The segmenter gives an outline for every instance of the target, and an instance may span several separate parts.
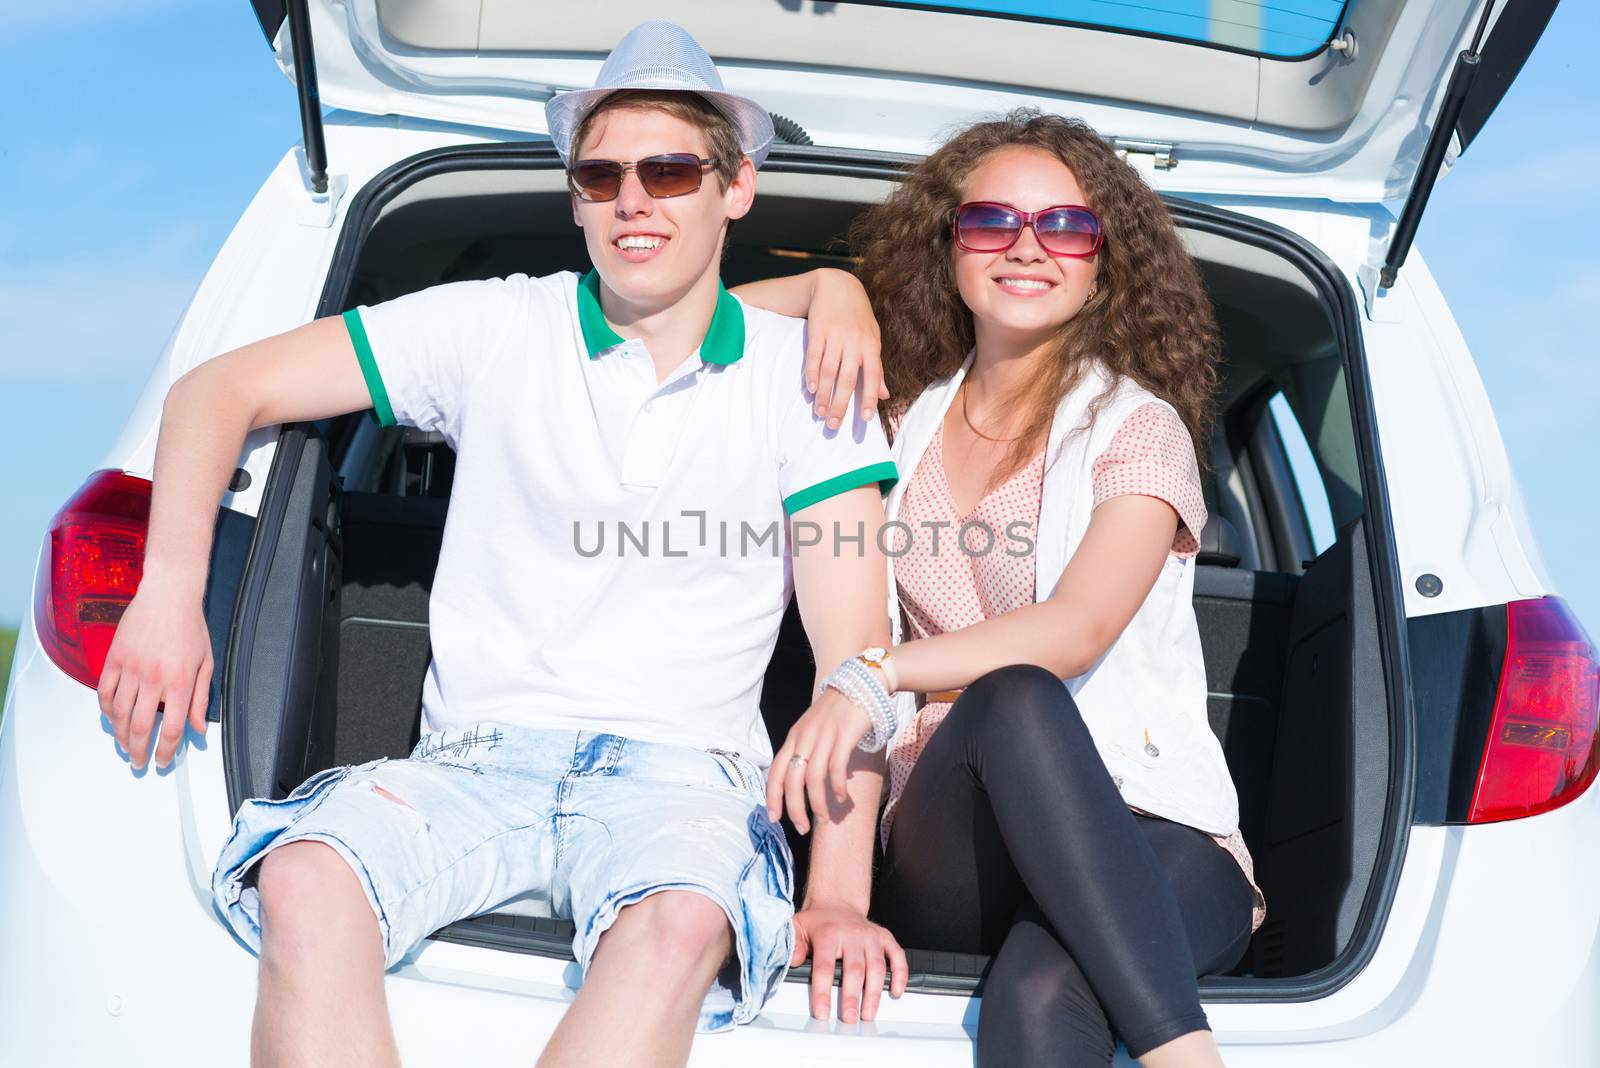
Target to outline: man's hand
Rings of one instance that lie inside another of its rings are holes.
[[[202,736],[214,659],[200,595],[191,590],[151,581],[146,577],[118,623],[97,688],[100,709],[112,725],[118,743],[128,752],[135,770],[145,767],[158,704],[164,712],[155,758],[158,767],[168,766],[176,753],[186,721]]]
[[[798,833],[805,834],[810,830],[810,812],[827,812],[830,801],[828,791],[831,785],[833,805],[847,804],[848,763],[855,748],[873,726],[867,713],[831,686],[822,693],[792,728],[770,767],[766,792],[769,816],[776,822],[786,810]],[[795,767],[790,761],[796,756],[805,757],[804,767]]]
[[[795,950],[790,967],[800,964],[810,955],[812,961],[811,986],[811,1012],[814,1019],[827,1020],[836,961],[843,962],[838,1018],[845,1023],[875,1020],[883,991],[885,976],[890,976],[890,996],[898,998],[904,993],[908,980],[907,956],[891,933],[848,906],[821,903],[808,906],[794,916]]]
[[[841,426],[859,374],[861,387],[860,417],[870,420],[879,401],[889,398],[883,380],[880,331],[864,288],[854,276],[842,270],[825,269],[815,272],[808,317],[805,369],[807,389],[815,395],[815,410],[818,415],[826,413],[829,427]]]

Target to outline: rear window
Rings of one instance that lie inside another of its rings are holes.
[[[1077,0],[967,0],[963,2],[924,2],[920,0],[845,0],[845,2],[869,3],[984,14],[1027,20],[1048,21],[1171,38],[1275,57],[1299,57],[1318,50],[1330,40],[1344,13],[1348,0]]]

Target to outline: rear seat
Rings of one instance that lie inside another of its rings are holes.
[[[1213,513],[1203,531],[1197,563],[1193,601],[1200,630],[1208,684],[1207,719],[1222,744],[1239,796],[1240,826],[1248,845],[1255,843],[1263,826],[1266,786],[1270,770],[1281,697],[1290,623],[1299,575],[1239,569],[1241,538],[1229,520]]]

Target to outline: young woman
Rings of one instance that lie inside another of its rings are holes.
[[[1206,716],[1206,682],[1192,597],[1194,557],[1205,518],[1196,449],[1208,440],[1217,346],[1215,324],[1197,271],[1158,197],[1086,124],[1025,110],[965,129],[910,172],[893,195],[857,224],[864,284],[882,336],[882,364],[901,480],[887,500],[896,648],[872,676],[896,694],[900,725],[890,745],[872,919],[797,915],[796,924],[830,977],[834,954],[845,960],[846,990],[872,1019],[887,969],[902,986],[900,943],[995,956],[984,989],[977,1041],[980,1065],[1109,1064],[1118,1037],[1144,1065],[1221,1064],[1198,998],[1196,976],[1235,966],[1265,911],[1238,828],[1236,791]],[[821,382],[870,351],[874,327],[834,277],[762,282],[744,291],[750,302],[813,317]],[[805,765],[837,767],[869,729],[811,722],[821,705],[801,719],[774,760],[768,800],[804,826]],[[881,395],[869,374],[863,409]]]

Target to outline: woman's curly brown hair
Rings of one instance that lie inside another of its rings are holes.
[[[973,316],[957,292],[953,270],[951,225],[968,177],[991,152],[1012,146],[1033,147],[1054,155],[1070,170],[1102,224],[1106,241],[1098,254],[1096,295],[1060,330],[1048,364],[1058,373],[1042,376],[1011,402],[1030,414],[1024,431],[990,480],[994,486],[1025,464],[1045,439],[1059,401],[1080,381],[1091,359],[1097,357],[1113,375],[1125,375],[1174,406],[1194,438],[1201,465],[1205,468],[1217,379],[1218,334],[1211,305],[1197,269],[1159,196],[1090,126],[1081,121],[1024,108],[966,128],[908,171],[894,193],[859,217],[849,233],[852,246],[863,259],[859,271],[880,324],[885,378],[891,394],[886,413],[893,421],[932,382],[956,372],[974,342]]]

